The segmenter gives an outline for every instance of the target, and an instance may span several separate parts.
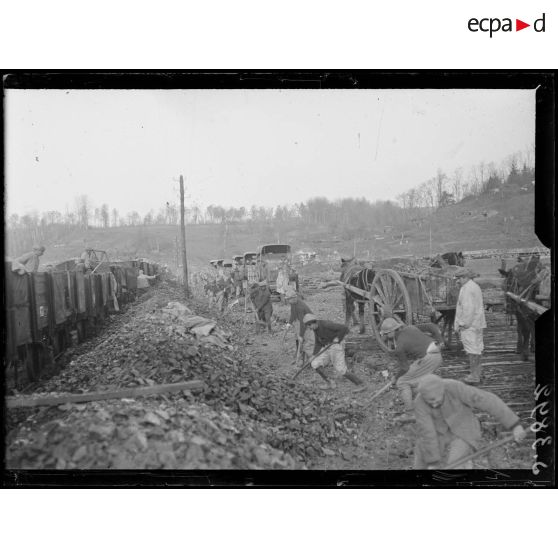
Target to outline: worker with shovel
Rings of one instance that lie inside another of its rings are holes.
[[[294,326],[296,335],[296,355],[294,363],[296,366],[301,355],[303,364],[305,361],[304,342],[306,329],[306,325],[303,320],[306,314],[311,314],[312,312],[308,305],[304,302],[293,288],[289,286],[286,290],[285,295],[286,302],[290,305],[290,316],[287,323],[287,328]]]
[[[404,404],[404,413],[399,418],[399,422],[409,422],[413,420],[413,399],[420,378],[426,375],[435,373],[442,364],[441,348],[444,344],[439,328],[434,324],[430,323],[417,326],[409,326],[392,317],[388,317],[383,320],[380,330],[381,335],[394,340],[395,344],[394,356],[398,359],[399,369],[394,375],[393,384],[397,386]]]
[[[472,409],[478,409],[490,414],[507,429],[512,430],[514,442],[519,443],[528,435],[521,425],[519,417],[496,395],[456,380],[443,379],[435,375],[426,375],[419,381],[418,394],[414,402],[414,408],[416,419],[416,429],[418,438],[415,448],[414,469],[435,469],[444,468],[443,461],[447,462],[447,469],[454,463],[459,462],[479,449],[482,439],[480,424]],[[472,461],[465,462],[461,468],[472,469]]]
[[[254,307],[256,315],[256,330],[259,334],[262,326],[267,328],[268,333],[272,333],[271,324],[271,319],[273,312],[273,306],[271,300],[271,294],[267,282],[264,280],[254,285],[250,293],[250,299]]]
[[[361,379],[353,373],[348,372],[345,360],[345,347],[344,338],[350,329],[344,325],[326,320],[318,320],[316,316],[312,314],[306,314],[303,319],[303,322],[306,327],[314,332],[315,341],[313,358],[310,362],[312,367],[322,378],[326,383],[320,388],[329,390],[337,388],[335,380],[328,378],[322,369],[331,363],[334,369],[334,377],[339,378],[344,377],[353,383],[358,386],[355,392],[365,391],[366,387]]]

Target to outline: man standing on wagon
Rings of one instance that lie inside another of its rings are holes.
[[[382,335],[394,340],[395,344],[394,356],[399,360],[399,370],[394,374],[393,382],[399,389],[401,398],[404,404],[404,414],[399,418],[402,422],[412,420],[413,406],[413,400],[419,380],[426,375],[435,373],[442,364],[441,348],[444,344],[439,328],[434,324],[428,323],[417,326],[407,325],[391,317],[386,317],[382,323],[380,330]]]
[[[45,253],[45,246],[34,245],[32,251],[24,254],[13,261],[12,270],[21,275],[28,273],[32,273],[37,272],[39,268],[40,258]]]
[[[478,275],[470,269],[462,268],[455,273],[460,289],[456,309],[454,330],[460,337],[465,351],[469,356],[470,374],[462,380],[467,383],[476,384],[481,382],[482,371],[481,358],[484,347],[483,340],[483,329],[487,326],[485,318],[483,298],[481,288],[472,278]]]

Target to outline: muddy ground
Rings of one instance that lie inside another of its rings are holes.
[[[273,332],[256,335],[251,312],[245,315],[243,301],[222,315],[198,293],[195,299],[186,301],[178,284],[163,283],[129,306],[124,314],[111,316],[101,334],[72,350],[65,358],[65,367],[56,375],[32,387],[35,394],[75,393],[201,379],[207,387],[202,394],[186,393],[9,411],[7,418],[7,468],[110,469],[134,468],[221,469],[399,470],[412,468],[415,433],[413,424],[399,425],[396,420],[403,407],[396,390],[391,390],[372,403],[367,402],[371,395],[387,383],[382,372],[394,365],[388,355],[379,349],[369,333],[362,337],[355,326],[347,340],[348,366],[368,384],[368,390],[356,395],[350,382],[340,382],[336,391],[324,392],[319,389],[319,377],[308,368],[294,383],[294,334],[283,329],[290,307],[275,303]],[[523,363],[513,351],[515,333],[502,314],[491,314],[486,338],[487,352],[485,360],[486,388],[493,389],[526,420],[532,407],[534,363]],[[213,341],[186,332],[179,321],[163,312],[168,302],[183,302],[196,314],[216,321],[220,332]],[[529,445],[510,444],[476,460],[476,468],[531,468],[532,459]],[[305,301],[319,317],[344,322],[342,294],[337,288],[330,291],[316,289],[305,292]],[[445,353],[441,376],[459,378],[467,373],[465,355],[457,348]],[[480,415],[487,443],[502,435],[501,428],[486,416]]]

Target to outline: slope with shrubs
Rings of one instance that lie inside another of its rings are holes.
[[[368,229],[353,236],[338,230],[332,231],[325,225],[315,225],[295,220],[280,225],[245,222],[241,223],[188,225],[186,229],[188,260],[193,269],[206,265],[209,259],[227,257],[257,249],[260,244],[279,242],[289,242],[294,250],[315,251],[323,258],[355,254],[359,257],[366,258],[405,255],[421,256],[449,251],[512,248],[542,246],[534,232],[534,193],[532,188],[525,190],[517,189],[503,197],[500,193],[489,193],[465,199],[458,203],[440,208],[418,220],[409,215],[401,226],[381,227],[369,222]],[[78,256],[87,247],[106,250],[112,260],[134,257],[147,257],[175,268],[177,264],[177,245],[180,241],[179,227],[167,225],[152,225],[131,227],[91,228],[85,231],[60,234],[58,239],[48,244],[42,263],[54,263]]]

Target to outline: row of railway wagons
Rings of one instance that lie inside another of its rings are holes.
[[[68,263],[60,264],[52,271],[30,273],[22,275],[12,272],[10,261],[5,263],[5,309],[6,315],[4,367],[6,386],[19,388],[39,379],[42,374],[56,367],[56,361],[69,347],[74,346],[97,332],[108,314],[121,311],[125,304],[136,299],[137,277],[141,268],[148,275],[156,274],[159,268],[156,264],[135,260],[122,262],[104,262],[95,273],[76,271]]]

